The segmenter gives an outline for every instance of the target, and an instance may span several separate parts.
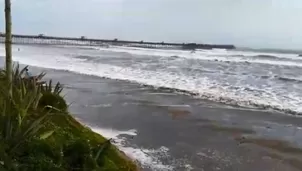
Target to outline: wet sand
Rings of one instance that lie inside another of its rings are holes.
[[[71,103],[70,112],[81,121],[100,131],[113,129],[123,131],[136,130],[133,135],[125,133],[123,144],[125,148],[130,147],[140,149],[160,149],[153,152],[149,150],[145,155],[152,155],[152,161],[142,161],[143,170],[169,170],[182,171],[186,170],[203,171],[213,171],[217,170],[230,171],[240,170],[249,171],[289,171],[302,170],[302,166],[298,163],[302,160],[302,151],[294,147],[302,147],[302,118],[290,116],[281,113],[270,111],[262,111],[253,109],[237,108],[203,100],[169,90],[163,90],[124,81],[113,80],[61,71],[49,70],[34,68],[34,72],[47,71],[47,77],[64,84],[67,101]],[[142,155],[132,150],[132,155]],[[167,167],[159,167],[159,164]]]

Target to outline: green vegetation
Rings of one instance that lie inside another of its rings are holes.
[[[110,141],[93,132],[76,121],[68,112],[68,106],[61,95],[62,87],[58,82],[53,88],[51,80],[45,86],[39,82],[46,73],[42,73],[34,79],[23,79],[22,76],[25,71],[25,67],[21,72],[18,65],[13,72],[12,59],[12,41],[11,0],[5,0],[5,32],[6,36],[5,43],[6,57],[5,70],[0,70],[0,171],[100,171],[120,171],[124,170],[129,171],[133,171],[137,170],[136,165],[115,148]]]
[[[40,74],[36,80],[23,79],[22,75],[25,69],[20,71],[18,65],[12,73],[12,83],[8,82],[5,69],[0,71],[0,170],[13,171],[83,171],[101,170],[104,171],[133,171],[137,170],[136,165],[117,149],[112,145],[110,141],[95,133],[78,122],[68,113],[66,103],[60,94],[62,90],[62,86],[58,83],[52,87],[52,81],[48,82],[43,85],[39,83],[45,73]],[[7,91],[9,87],[12,87],[12,95]]]

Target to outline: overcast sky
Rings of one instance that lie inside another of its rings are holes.
[[[43,33],[47,35],[68,36],[79,36],[84,35],[88,37],[99,38],[114,38],[134,40],[140,40],[182,42],[215,43],[231,43],[239,46],[260,47],[276,48],[280,47],[294,49],[302,49],[302,0],[13,0],[13,29],[14,33],[25,34],[36,34]],[[0,23],[4,23],[4,13],[0,13]],[[1,1],[0,6],[3,10],[4,0]],[[1,24],[0,30],[4,31],[4,25]]]

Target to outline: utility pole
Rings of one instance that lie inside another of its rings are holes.
[[[12,27],[11,10],[11,0],[5,0],[5,36],[6,34],[5,41],[6,59],[6,67],[5,65],[6,71],[7,81],[9,85],[9,86],[8,90],[10,95],[12,95]]]

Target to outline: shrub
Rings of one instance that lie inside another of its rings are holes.
[[[51,92],[45,92],[47,93],[43,93],[41,98],[40,98],[38,106],[40,107],[38,108],[45,108],[45,107],[49,109],[52,107],[58,109],[63,112],[66,112],[68,107],[66,101],[65,102],[64,98],[57,94],[49,93]],[[47,107],[48,106],[50,107]]]
[[[57,82],[57,83],[53,88],[52,84],[52,80],[49,80],[49,82],[45,82],[45,84],[40,84],[41,91],[44,93],[50,93],[58,95],[60,95],[61,91],[62,93],[63,87],[60,83],[61,82]]]
[[[91,168],[88,170],[92,170],[96,169],[96,166],[93,161],[91,147],[87,140],[79,139],[77,139],[75,140],[66,146],[65,145],[64,152],[64,157],[66,162],[67,160],[67,165],[70,170],[82,170],[85,168]]]
[[[6,80],[1,80],[0,89],[0,155],[0,161],[3,161],[2,168],[9,170],[16,170],[20,165],[18,159],[18,154],[22,151],[22,147],[27,143],[32,141],[35,137],[39,137],[43,134],[43,139],[47,138],[51,136],[52,132],[47,132],[43,133],[41,129],[51,118],[48,112],[40,112],[35,110],[41,96],[41,91],[35,87],[31,89],[26,86],[25,80],[21,79],[17,73],[16,77],[13,77],[13,80],[18,80],[18,83],[14,83],[12,87],[12,95],[7,92],[7,85],[12,84],[4,81]],[[33,121],[32,117],[33,115],[37,116]]]
[[[76,170],[80,171],[117,170],[124,170],[133,171],[137,169],[133,164],[128,166],[129,161],[123,159],[119,155],[115,148],[111,146],[110,140],[104,138],[89,130],[75,120],[72,116],[68,115],[66,101],[59,95],[63,89],[59,82],[53,88],[51,81],[46,85],[36,84],[36,80],[30,80],[22,79],[21,75],[24,70],[20,71],[17,67],[13,74],[13,91],[12,95],[7,92],[7,85],[9,85],[5,78],[5,71],[0,70],[0,171],[65,171]],[[45,74],[41,73],[39,77],[40,80]]]

